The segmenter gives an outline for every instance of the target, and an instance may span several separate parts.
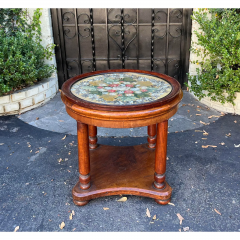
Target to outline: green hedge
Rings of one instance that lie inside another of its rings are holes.
[[[208,92],[207,96],[211,97],[212,101],[218,101],[222,103],[227,102],[234,103],[235,96],[235,92],[240,92],[240,13],[240,9],[208,9],[210,16],[205,9],[200,9],[194,13],[192,19],[196,21],[200,26],[200,31],[195,31],[198,41],[192,44],[191,51],[197,54],[202,60],[200,61],[193,61],[191,62],[198,65],[196,76],[187,75],[191,85],[187,85],[190,89],[200,99],[206,96],[204,90]],[[228,96],[223,95],[224,92],[228,93]]]
[[[51,59],[53,55],[54,44],[48,46],[44,48],[41,44],[41,29],[40,24],[41,10],[37,8],[34,12],[33,18],[29,19],[27,11],[20,9],[0,9],[0,95],[6,94],[30,85],[32,85],[36,82],[51,76],[55,69],[56,68],[52,65],[45,64],[45,59]]]

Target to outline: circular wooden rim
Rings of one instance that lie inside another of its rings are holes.
[[[148,71],[128,69],[118,69],[116,70],[108,70],[98,71],[82,74],[69,79],[62,85],[62,94],[71,102],[80,106],[87,108],[96,110],[115,111],[132,111],[141,110],[158,107],[163,105],[167,103],[172,100],[180,93],[181,87],[178,81],[171,77],[164,74]],[[168,82],[172,87],[172,91],[166,96],[158,100],[142,104],[124,105],[109,105],[90,102],[79,98],[72,94],[71,89],[72,85],[78,81],[85,78],[96,75],[99,75],[107,73],[115,73],[117,72],[130,72],[149,75],[153,76],[158,77]]]

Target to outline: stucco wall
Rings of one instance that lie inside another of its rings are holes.
[[[42,36],[42,40],[41,44],[45,47],[50,44],[53,44],[54,42],[53,34],[52,25],[51,15],[50,8],[43,8],[41,9],[42,15],[40,19],[41,23]],[[54,64],[55,68],[56,66],[56,61],[55,54],[52,59],[53,60],[46,60],[45,62],[48,64]],[[34,10],[37,8],[30,8],[26,9],[28,10],[30,18],[33,16]],[[57,77],[57,72],[53,73],[52,77]]]

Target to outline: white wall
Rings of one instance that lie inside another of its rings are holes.
[[[48,8],[43,8],[41,9],[42,15],[40,19],[41,23],[42,36],[42,40],[41,44],[45,47],[49,44],[53,44],[54,42],[53,33],[51,16],[50,9]],[[56,62],[55,53],[52,59],[53,60],[46,60],[45,62],[48,64],[54,64],[55,68],[56,66]],[[26,9],[28,10],[30,18],[33,16],[34,10],[37,8],[30,8]],[[57,77],[57,72],[53,73],[52,77]]]

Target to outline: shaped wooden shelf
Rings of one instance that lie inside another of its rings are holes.
[[[166,182],[166,187],[160,191],[153,186],[154,178],[154,170],[155,150],[148,147],[148,144],[141,144],[143,145],[121,147],[113,146],[100,145],[94,150],[90,150],[90,169],[91,175],[90,179],[91,185],[89,189],[81,190],[79,181],[72,190],[74,202],[77,205],[81,205],[85,204],[91,199],[103,196],[126,194],[127,195],[136,195],[153,198],[162,204],[167,204],[170,200],[171,192],[171,188]]]

